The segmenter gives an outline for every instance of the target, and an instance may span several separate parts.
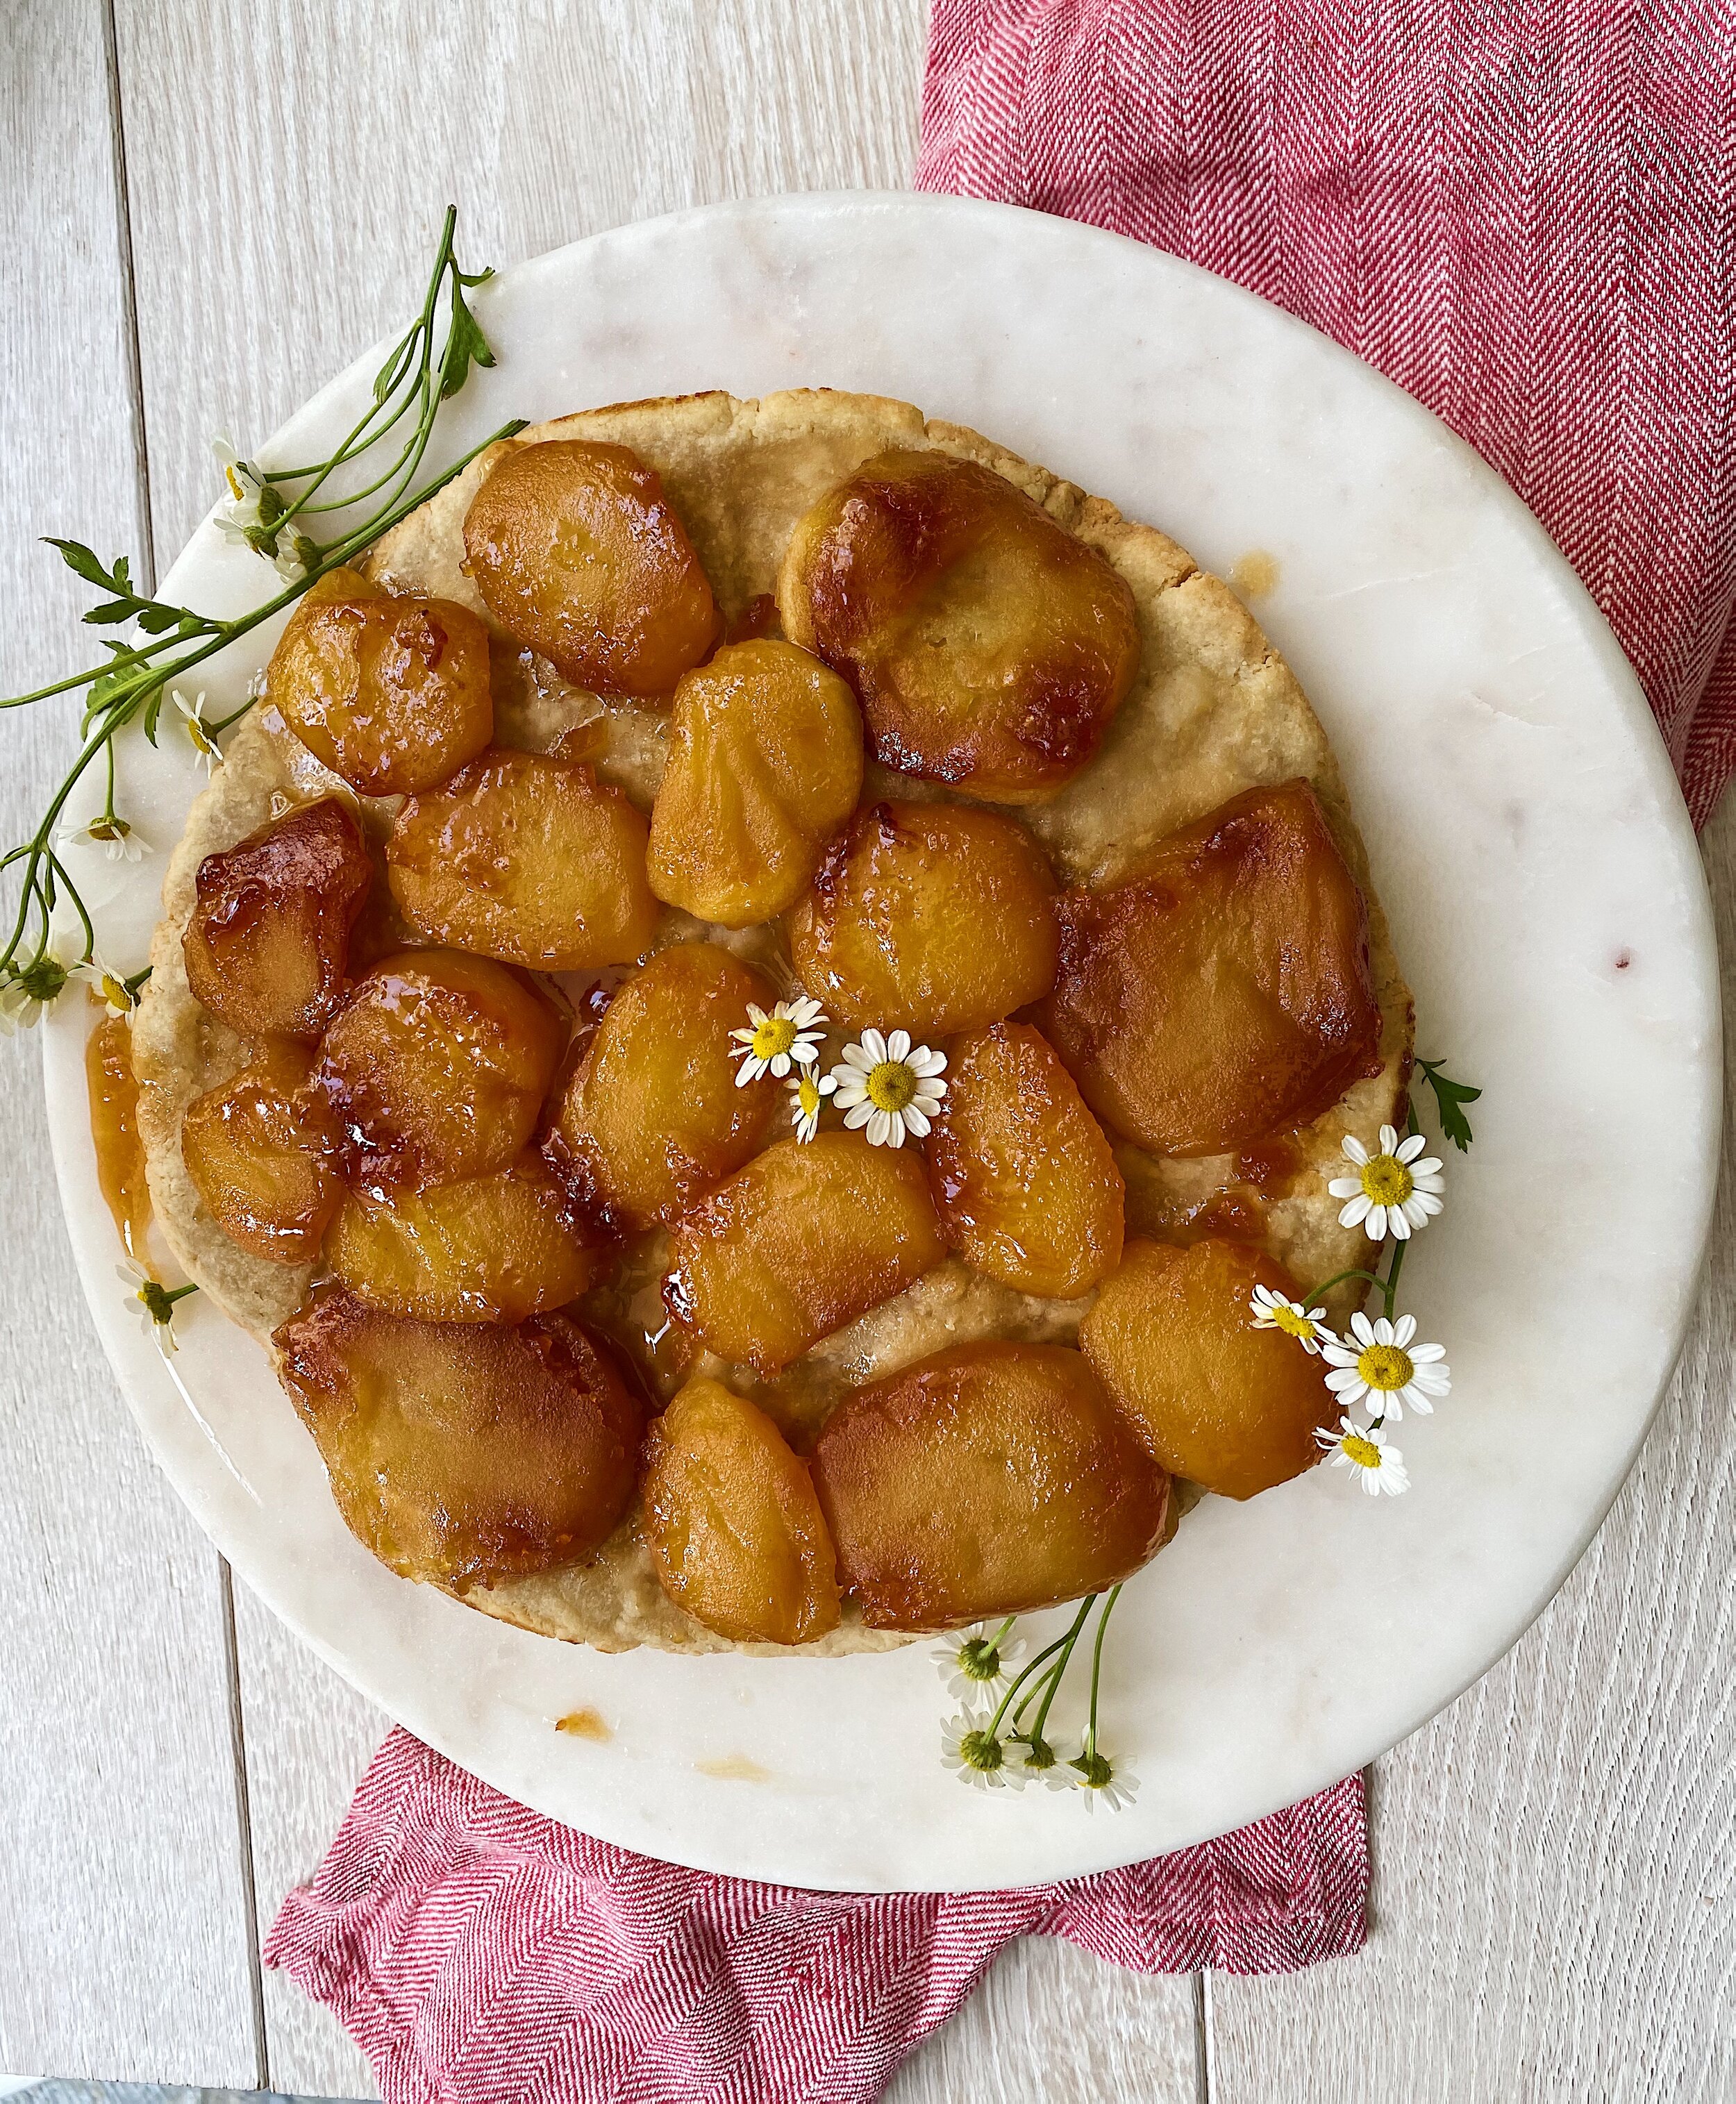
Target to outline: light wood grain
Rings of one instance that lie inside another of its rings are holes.
[[[15,2071],[158,2076],[250,2084],[258,2078],[225,1655],[221,1565],[145,1454],[88,1325],[60,1216],[42,1110],[38,1045],[33,1038],[0,1046],[7,1154],[0,1190],[0,1409],[4,1414],[0,1520],[10,1580],[0,1638],[0,2068]],[[0,564],[11,582],[10,617],[0,630],[0,683],[10,693],[66,670],[69,647],[98,655],[77,617],[87,597],[36,538],[49,530],[141,555],[142,493],[138,479],[103,11],[96,0],[37,0],[7,7],[0,56],[0,243],[10,287],[0,341]],[[0,823],[7,843],[28,834],[74,748],[77,699],[6,717]]]
[[[1378,1765],[1374,1796],[1377,1932],[1365,1955],[1277,1982],[1210,1978],[1212,2097],[1225,2104],[1486,2104],[1492,2099],[1715,2104],[1736,2097],[1736,1923],[1732,1917],[1733,1830],[1736,1830],[1736,1571],[1731,1556],[1736,1524],[1736,1122],[1727,1103],[1723,1182],[1707,1286],[1676,1380],[1636,1468],[1590,1552],[1556,1601],[1505,1660],[1443,1716]],[[1704,837],[1725,961],[1726,1037],[1736,1045],[1736,802],[1727,796]]]

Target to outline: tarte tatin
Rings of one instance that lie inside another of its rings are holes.
[[[1128,1576],[1161,1548],[1188,1496],[1257,1495],[1308,1468],[1332,1400],[1305,1355],[1247,1319],[1256,1286],[1286,1292],[1355,1265],[1363,1238],[1327,1192],[1345,1134],[1404,1119],[1412,1016],[1336,764],[1300,687],[1234,595],[1169,539],[974,433],[880,398],[822,391],[652,400],[569,416],[491,448],[369,552],[306,594],[174,855],[133,1044],[152,1200],[189,1277],[270,1349],[354,1532],[392,1569],[525,1628],[599,1647],[850,1652],[1078,1597]],[[797,1004],[817,1057],[759,1071],[749,1017]],[[814,1084],[858,1043],[857,1067],[899,1068],[848,1121]]]

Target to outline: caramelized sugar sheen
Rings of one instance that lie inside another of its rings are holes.
[[[823,1635],[839,1623],[838,1593],[832,1540],[805,1462],[792,1451],[775,1424],[755,1405],[713,1380],[691,1380],[651,1427],[647,1441],[643,1495],[645,1534],[665,1591],[673,1601],[715,1632],[734,1641],[796,1645]]]
[[[190,989],[201,1005],[246,1038],[279,1035],[317,1039],[346,996],[350,934],[373,884],[373,867],[359,824],[341,802],[329,797],[296,809],[257,829],[232,849],[205,857],[197,871],[195,903],[183,937],[182,949]]]
[[[934,451],[892,451],[869,461],[819,502],[797,527],[779,581],[779,606],[787,634],[846,674],[859,695],[874,756],[884,764],[994,802],[1024,803],[1053,791],[1089,761],[1136,675],[1140,645],[1137,612],[1130,588],[1102,556],[1068,533],[1029,497],[992,470]]]
[[[1337,1414],[1319,1359],[1281,1331],[1252,1327],[1249,1304],[1256,1285],[1300,1300],[1302,1289],[1275,1259],[1244,1244],[1207,1238],[1182,1248],[1142,1241],[1129,1241],[1120,1268],[1106,1281],[1080,1330],[1080,1348],[1162,1464],[1175,1474],[1228,1497],[1246,1499],[1304,1472],[1320,1457],[1313,1433]]]
[[[565,1030],[551,1001],[518,974],[500,964],[453,949],[400,951],[373,968],[322,1041],[314,1078],[352,1153],[351,1180],[360,1188],[432,1184],[502,1170],[526,1148],[557,1064]]]
[[[274,653],[266,675],[269,698],[315,757],[363,794],[377,796],[416,792],[437,784],[489,745],[493,729],[488,628],[470,609],[444,599],[388,595],[358,573],[342,568],[317,581],[299,604]]]
[[[665,695],[709,650],[721,626],[712,589],[681,519],[664,497],[659,475],[625,446],[575,440],[552,440],[514,448],[493,468],[469,507],[463,528],[469,570],[490,613],[510,634],[551,661],[566,680],[597,693],[636,696]]]
[[[747,1023],[749,1002],[770,1010],[774,999],[770,984],[751,967],[715,944],[673,944],[620,984],[589,1042],[573,1060],[558,1093],[544,1150],[582,1214],[616,1233],[634,1232],[675,1219],[760,1149],[783,1103],[782,1085],[765,1075],[739,1088],[729,1033]]]
[[[672,1266],[664,1284],[664,1300],[676,1321],[721,1357],[770,1377],[854,1317],[901,1290],[943,1259],[944,1249],[922,1163],[914,1152],[871,1147],[858,1132],[824,1129],[809,1143],[788,1139],[774,1145],[714,1191],[672,1228]]]
[[[1070,891],[1060,899],[1060,965],[1042,1024],[1097,1115],[1122,1136],[1163,1154],[1191,1157],[1243,1150],[1320,1115],[1355,1081],[1379,1072],[1381,1020],[1370,969],[1368,909],[1307,782],[1300,780],[1247,791],[1162,844],[1136,876],[1108,889]]]
[[[512,1322],[565,1305],[591,1286],[601,1259],[569,1212],[565,1195],[538,1155],[531,1152],[504,1170],[421,1189],[395,1191],[377,1198],[360,1191],[345,1193],[326,1236],[325,1256],[331,1274],[371,1307],[438,1322]]]
[[[882,802],[861,812],[832,846],[788,928],[793,963],[801,984],[849,1029],[904,1027],[922,1038],[979,1030],[1047,994],[1054,981],[1059,947],[1053,878],[1043,852],[1019,822],[995,813],[938,802]]]
[[[609,1358],[577,1322],[556,1314],[513,1326],[435,1324],[370,1310],[342,1288],[324,1287],[274,1336],[281,1380],[318,1445],[345,1522],[372,1552],[402,1576],[456,1588],[545,1570],[589,1556],[623,1517],[635,1487],[642,1413]]]
[[[667,761],[651,816],[649,878],[658,897],[709,922],[739,929],[774,917],[797,903],[814,873],[825,844],[855,810],[863,775],[861,719],[846,682],[811,656],[787,642],[756,640],[724,645],[704,666],[685,674],[676,689],[671,720]]]
[[[192,1102],[183,1117],[181,1139],[185,1166],[206,1207],[229,1238],[257,1256],[290,1264],[314,1260],[341,1192],[336,1138],[325,1104],[310,1085],[312,1053],[292,1040],[272,1040],[257,1047],[252,1062],[234,1077]]]
[[[438,789],[408,799],[397,815],[386,852],[391,894],[411,924],[438,940],[527,968],[573,972],[631,961],[650,947],[658,913],[645,873],[646,822],[620,789],[598,783],[590,767],[551,756],[497,749],[472,761]]]
[[[1109,1143],[1057,1055],[1039,1032],[1028,1025],[1003,1022],[949,1044],[947,1094],[925,1148],[941,1227],[949,1245],[975,1271],[1022,1293],[1047,1298],[1076,1299],[1111,1272],[1120,1259],[1123,1235],[1124,1184]]]
[[[813,1455],[814,1482],[833,1534],[841,1584],[873,1628],[918,1630],[1037,1609],[1100,1589],[1131,1575],[1160,1545],[1167,1513],[1168,1483],[1078,1353],[1062,1346],[998,1343],[971,1344],[943,1351],[850,1394],[828,1420]]]

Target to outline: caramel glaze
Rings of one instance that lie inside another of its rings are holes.
[[[123,1015],[108,1015],[98,1023],[87,1040],[85,1056],[90,1118],[100,1186],[126,1250],[136,1260],[144,1263],[145,1236],[151,1214],[144,1147],[137,1127],[138,1087],[132,1065],[129,1019]]]

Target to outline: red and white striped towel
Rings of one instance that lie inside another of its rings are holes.
[[[1736,453],[1733,453],[1732,214],[1736,208],[1736,0],[934,0],[919,182],[1077,216],[1160,245],[1243,283],[1319,326],[1432,407],[1513,483],[1578,567],[1638,669],[1699,821],[1736,764]],[[1049,1932],[1139,1970],[1283,1969],[1355,1949],[1363,1937],[1368,1858],[1359,1778],[1217,1843],[1103,1877],[1024,1892],[859,1897],[764,1887],[651,1862],[532,1815],[397,1732],[382,1746],[317,1878],[284,1904],[266,1954],[339,2014],[372,2058],[389,2103],[866,2104],[911,2047],[953,2012],[1009,1937]]]

